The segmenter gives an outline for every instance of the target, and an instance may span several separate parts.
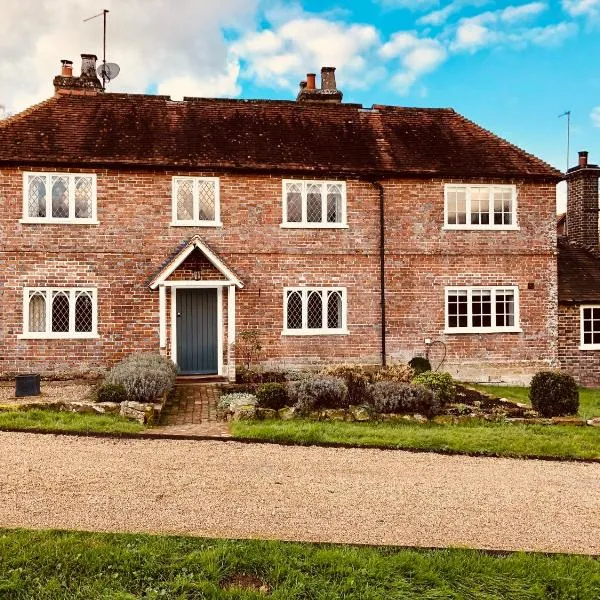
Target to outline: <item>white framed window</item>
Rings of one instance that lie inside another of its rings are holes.
[[[281,227],[290,228],[347,228],[346,211],[346,182],[332,181],[283,180],[282,203],[282,222]]]
[[[600,305],[580,305],[580,350],[600,350]]]
[[[54,223],[77,224],[97,224],[97,188],[96,175],[87,173],[27,172],[23,172],[23,214],[22,223]]]
[[[476,184],[471,185],[455,184],[445,184],[444,229],[483,230],[518,230],[517,219],[517,191],[515,185],[498,185]]]
[[[445,287],[445,333],[484,333],[507,332],[520,332],[519,317],[519,291],[517,286],[500,286],[496,287]]]
[[[328,287],[285,287],[284,292],[284,311],[283,335],[314,335],[347,334],[347,297],[346,288]]]
[[[20,338],[54,339],[59,338],[97,338],[97,289],[92,287],[74,288],[25,287],[23,298],[23,333]]]
[[[220,219],[220,189],[218,177],[200,177],[174,176],[172,180],[172,226],[222,226]]]

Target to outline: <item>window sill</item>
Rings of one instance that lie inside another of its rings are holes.
[[[171,222],[169,226],[176,227],[223,227],[223,223],[214,221],[197,221],[191,222],[185,221],[187,222]]]
[[[330,223],[326,224],[320,223],[281,223],[279,228],[294,229],[348,229],[349,225],[342,223]]]
[[[29,333],[27,334],[19,334],[16,339],[25,339],[60,340],[89,339],[98,339],[101,337],[96,333]]]
[[[349,335],[349,331],[347,329],[331,330],[316,330],[283,330],[281,333],[282,336],[312,336],[335,335]]]
[[[600,344],[590,344],[588,345],[581,345],[577,348],[581,351],[595,351],[600,350]]]
[[[19,220],[19,223],[24,224],[33,224],[56,225],[98,225],[101,223],[97,220],[93,219],[73,218],[75,219],[66,218],[68,219],[60,219],[56,218],[52,219],[40,218],[23,218]]]
[[[492,334],[515,333],[521,333],[524,331],[519,327],[493,328],[480,328],[473,327],[469,328],[457,328],[451,329],[446,327],[443,332],[445,334]]]
[[[453,225],[445,224],[442,229],[446,231],[515,231],[520,231],[520,226],[516,225]]]

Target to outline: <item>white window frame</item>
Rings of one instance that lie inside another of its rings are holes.
[[[222,227],[220,208],[220,181],[219,177],[190,176],[178,176],[172,176],[172,216],[170,225],[184,227],[188,226],[201,227]],[[199,202],[198,191],[196,181],[209,181],[214,183],[215,187],[215,212],[213,220],[202,220],[198,219],[182,220],[177,218],[177,192],[176,181],[188,180],[193,182],[193,206],[192,215],[199,215]]]
[[[100,337],[97,332],[98,322],[98,313],[97,290],[97,286],[73,287],[60,287],[27,287],[23,288],[23,333],[17,337],[20,339],[92,339]],[[53,293],[60,292],[67,294],[69,298],[69,332],[51,332]],[[92,303],[92,332],[75,332],[75,310],[76,294],[79,292],[86,292],[90,294]],[[46,331],[42,332],[29,332],[29,309],[30,293],[41,292],[45,293]]]
[[[283,325],[282,336],[331,335],[345,335],[349,334],[347,327],[347,287],[324,287],[302,286],[300,287],[284,287],[283,294]],[[322,306],[323,312],[322,323],[327,325],[327,318],[328,292],[340,292],[342,303],[342,328],[332,328],[324,327],[319,329],[307,327],[308,317],[308,298],[310,293],[315,291],[322,293]],[[298,329],[287,329],[287,318],[288,296],[288,292],[300,292],[302,301],[302,328]]]
[[[39,172],[25,171],[23,174],[23,215],[19,223],[30,224],[44,224],[95,225],[99,224],[97,217],[97,176],[95,173],[79,172],[57,172],[51,171]],[[69,218],[52,217],[52,194],[51,177],[64,177],[68,179],[69,185]],[[29,216],[29,188],[28,177],[42,177],[46,178],[46,217],[33,217]],[[75,186],[74,181],[76,177],[81,177],[83,176],[91,178],[92,208],[91,218],[79,218],[75,216]]]
[[[323,180],[282,179],[282,219],[281,228],[302,229],[339,229],[348,228],[347,219],[347,193],[345,181]],[[300,184],[302,187],[302,220],[299,222],[288,222],[287,213],[287,184]],[[307,187],[310,185],[320,185],[322,189],[322,222],[307,222]],[[342,217],[340,223],[327,223],[327,185],[336,185],[340,186],[342,199],[341,206]]]
[[[520,228],[517,222],[517,205],[518,201],[517,186],[513,184],[453,184],[444,184],[444,224],[443,229],[448,230],[482,230],[505,231],[518,231]],[[471,190],[474,188],[486,188],[490,189],[492,196],[489,209],[490,219],[490,224],[471,224],[471,210],[472,206],[471,197]],[[512,198],[511,213],[512,224],[508,225],[497,225],[493,223],[493,190],[511,191]],[[466,196],[466,224],[452,224],[448,223],[448,192],[454,190],[465,190]]]
[[[448,334],[479,333],[483,334],[496,333],[517,333],[522,332],[520,325],[520,311],[519,290],[518,286],[510,285],[503,286],[449,286],[445,287],[444,309],[445,315],[445,326],[444,333]],[[472,327],[472,295],[474,290],[483,290],[491,292],[491,321],[494,325],[487,327]],[[467,291],[467,320],[470,326],[464,327],[450,327],[449,322],[448,299],[450,294],[458,291],[462,292]],[[504,291],[512,291],[514,295],[514,326],[499,326],[495,325],[496,319],[496,305],[495,300],[496,292],[501,290]]]
[[[579,350],[600,350],[600,344],[593,344],[595,343],[587,344],[584,341],[584,329],[583,325],[584,321],[583,314],[584,309],[588,308],[591,309],[596,309],[600,310],[600,304],[586,304],[580,306],[580,341]]]

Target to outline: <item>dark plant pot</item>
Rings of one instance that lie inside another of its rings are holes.
[[[15,396],[18,397],[35,396],[40,395],[40,384],[41,378],[39,374],[29,374],[27,375],[20,375],[16,376],[16,381]]]

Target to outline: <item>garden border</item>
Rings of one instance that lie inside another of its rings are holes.
[[[360,445],[341,442],[299,442],[279,440],[280,441],[243,437],[228,437],[192,434],[126,433],[90,432],[80,432],[69,430],[55,430],[51,431],[33,428],[27,429],[15,429],[0,427],[0,433],[24,433],[48,435],[61,435],[75,437],[86,437],[116,439],[169,440],[237,442],[247,444],[266,444],[284,446],[288,446],[359,449],[389,451],[400,451],[414,453],[438,454],[448,456],[466,456],[478,458],[496,458],[514,460],[537,460],[553,462],[573,462],[595,464],[600,463],[600,458],[588,458],[535,455],[526,455],[514,456],[483,452],[474,452],[454,450],[428,449],[409,447],[394,447],[371,444]]]

